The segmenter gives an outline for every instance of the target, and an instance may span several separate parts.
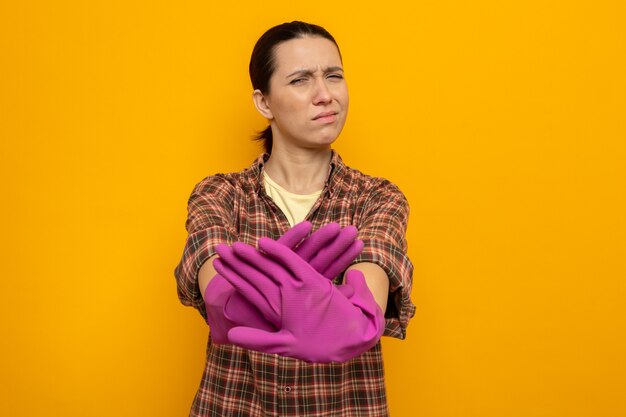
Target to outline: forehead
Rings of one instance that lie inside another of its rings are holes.
[[[274,51],[275,67],[275,73],[287,73],[295,70],[304,69],[314,69],[320,67],[341,66],[341,58],[338,50],[335,44],[331,41],[325,38],[319,37],[306,37],[293,39],[280,43]]]

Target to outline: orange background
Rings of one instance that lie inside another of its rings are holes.
[[[194,184],[206,175],[243,169],[257,156],[260,147],[248,139],[266,123],[253,109],[247,66],[252,46],[265,28],[295,18],[321,24],[334,33],[342,48],[351,97],[351,114],[336,147],[348,164],[370,174],[385,176],[399,185],[412,204],[408,238],[415,269],[413,298],[418,308],[405,341],[384,340],[390,408],[394,417],[625,416],[626,410],[626,9],[624,1],[462,1],[359,3],[181,1],[4,1],[0,4],[0,116],[2,196],[2,283],[0,314],[2,325],[0,411],[1,416],[186,416],[201,375],[207,330],[198,313],[177,303],[173,270],[184,248],[186,200]]]

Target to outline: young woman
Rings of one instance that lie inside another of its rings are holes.
[[[380,335],[402,338],[415,309],[410,300],[413,267],[407,256],[405,235],[409,209],[405,197],[395,185],[385,179],[371,177],[347,166],[331,147],[345,124],[349,102],[341,55],[336,41],[324,28],[301,22],[290,22],[269,29],[256,43],[250,63],[254,105],[270,124],[261,135],[266,152],[242,172],[209,176],[196,186],[189,200],[186,226],[189,233],[182,259],[175,271],[181,303],[196,307],[207,320],[210,330],[205,371],[190,416],[388,416]]]

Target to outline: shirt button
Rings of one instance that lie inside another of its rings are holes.
[[[286,386],[285,388],[284,386],[284,392],[288,393],[292,391],[292,388],[290,386]]]

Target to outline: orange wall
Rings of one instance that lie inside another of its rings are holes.
[[[186,200],[194,184],[206,175],[246,167],[260,150],[248,137],[266,124],[252,106],[246,66],[254,41],[270,25],[297,18],[325,25],[341,43],[351,95],[351,112],[346,129],[336,146],[348,164],[371,174],[387,176],[403,189],[411,204],[410,254],[416,266],[413,297],[418,309],[405,341],[384,340],[390,405],[394,417],[626,416],[626,182],[626,9],[623,1],[471,1],[389,2],[376,6],[314,2],[182,2],[61,0],[57,1],[3,1],[0,7],[0,109],[3,273],[0,312],[2,322],[0,416],[185,416],[201,375],[207,330],[197,313],[178,304],[172,271],[183,249]]]

